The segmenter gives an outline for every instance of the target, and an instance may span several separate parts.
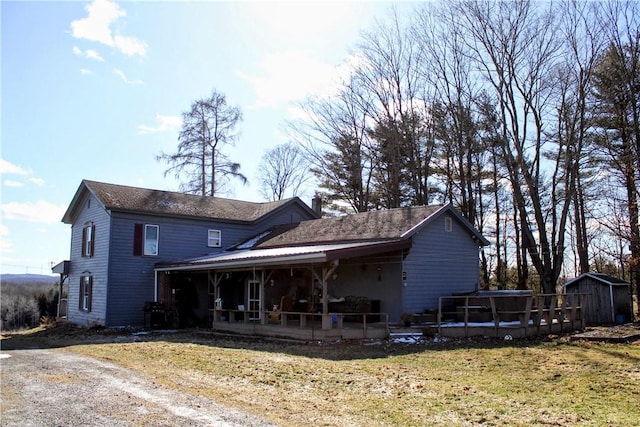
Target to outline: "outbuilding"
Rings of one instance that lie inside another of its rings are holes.
[[[585,320],[587,324],[592,325],[618,323],[623,323],[632,319],[632,313],[630,293],[630,283],[620,279],[601,273],[584,273],[578,277],[568,281],[563,285],[564,289],[567,294],[576,293],[589,293],[584,311]]]

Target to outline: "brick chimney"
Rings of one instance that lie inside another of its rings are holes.
[[[312,200],[312,210],[316,213],[319,218],[322,217],[322,200],[321,196],[317,195],[315,195]]]

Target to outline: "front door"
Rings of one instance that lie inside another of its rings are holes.
[[[261,286],[260,281],[254,280],[249,280],[247,286],[248,286],[247,293],[248,298],[247,305],[247,309],[250,313],[250,320],[257,320],[261,319],[261,302],[262,298],[261,291]]]

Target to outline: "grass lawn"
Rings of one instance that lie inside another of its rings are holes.
[[[418,344],[368,343],[309,344],[224,337],[195,331],[137,336],[122,332],[92,331],[89,345],[71,332],[56,338],[54,332],[6,337],[1,347],[24,347],[32,339],[119,364],[172,388],[209,397],[263,416],[284,426],[316,425],[337,426],[354,425],[358,426],[551,425],[640,426],[640,345],[573,342],[564,339],[498,341],[486,339],[427,342]]]

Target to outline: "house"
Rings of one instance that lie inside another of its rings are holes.
[[[586,304],[584,316],[586,323],[591,325],[620,323],[633,319],[632,312],[631,287],[630,283],[608,275],[600,273],[584,273],[578,277],[568,281],[562,285],[566,294],[581,293],[589,294]]]
[[[143,310],[145,302],[155,301],[155,265],[160,262],[223,252],[224,248],[243,240],[275,225],[292,224],[319,216],[298,198],[266,203],[254,203],[214,197],[207,197],[110,184],[85,180],[80,185],[62,219],[65,224],[70,224],[72,229],[68,278],[68,320],[76,324],[114,326],[143,325]],[[194,324],[204,324],[202,319],[193,319]],[[207,310],[206,299],[201,304]]]
[[[107,326],[140,325],[147,321],[143,313],[145,306],[151,311],[154,303],[166,309],[163,320],[176,327],[197,326],[254,334],[302,336],[309,327],[317,337],[345,336],[346,326],[356,322],[368,337],[367,325],[399,321],[402,312],[417,313],[437,309],[439,296],[479,290],[479,247],[488,243],[452,205],[418,206],[319,219],[318,213],[296,198],[275,202],[255,203],[212,197],[205,197],[86,181],[81,184],[62,220],[72,226],[71,259],[69,277],[69,321],[81,324],[102,324]]]

